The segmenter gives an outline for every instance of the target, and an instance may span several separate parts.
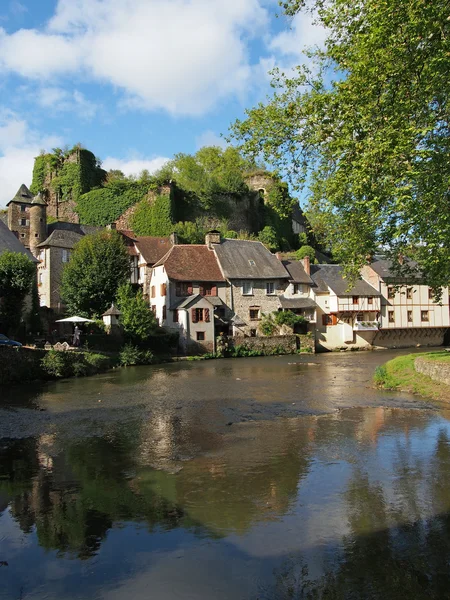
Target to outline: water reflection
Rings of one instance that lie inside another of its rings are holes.
[[[81,409],[86,398],[66,397],[66,411],[72,413],[72,420],[51,419],[39,425],[40,433],[21,439],[16,436],[0,439],[0,560],[9,564],[0,568],[0,598],[148,598],[150,589],[157,599],[170,600],[180,597],[225,599],[362,598],[444,598],[448,596],[450,549],[450,424],[444,412],[377,406],[348,408],[328,414],[306,414],[280,418],[254,417],[261,408],[258,396],[249,393],[253,382],[235,383],[254,403],[235,413],[224,412],[224,403],[200,399],[180,405],[187,371],[179,370],[174,376],[181,386],[170,398],[163,385],[173,376],[162,371],[151,376],[159,394],[143,412],[118,409],[92,426],[94,411]],[[140,386],[143,380],[128,382],[126,389],[105,379],[102,385],[114,386],[126,395],[130,385]],[[86,394],[95,397],[97,384],[90,383]],[[64,405],[56,406],[54,415],[64,414]],[[17,412],[6,415],[14,425]],[[46,398],[45,405],[49,413],[52,399]],[[31,410],[38,420],[43,413]],[[237,418],[226,423],[231,413]]]

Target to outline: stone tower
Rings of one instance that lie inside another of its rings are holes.
[[[33,195],[27,187],[26,185],[22,184],[13,199],[7,203],[8,213],[8,228],[15,234],[25,247],[29,247],[30,210],[33,199]]]
[[[29,209],[30,232],[29,235],[29,248],[33,255],[37,257],[39,250],[36,246],[45,240],[47,236],[46,215],[46,203],[39,194],[33,198],[33,199]]]

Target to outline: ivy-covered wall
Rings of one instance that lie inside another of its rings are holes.
[[[137,236],[154,236],[161,237],[168,236],[174,230],[173,217],[172,199],[171,195],[157,195],[151,203],[146,199],[140,202],[133,215],[131,221],[132,229]]]

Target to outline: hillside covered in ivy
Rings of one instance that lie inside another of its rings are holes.
[[[145,171],[138,176],[128,177],[118,170],[104,171],[99,160],[88,150],[77,146],[69,150],[55,149],[52,153],[42,154],[36,158],[31,189],[35,193],[41,193],[48,203],[60,206],[69,203],[73,212],[83,224],[105,226],[116,221],[133,206],[129,225],[137,235],[165,236],[175,230],[183,243],[201,243],[207,230],[215,227],[228,237],[258,238],[272,249],[293,250],[306,241],[293,234],[291,220],[293,210],[298,201],[290,196],[287,185],[277,176],[266,171],[263,166],[243,158],[235,148],[204,147],[193,155],[179,153],[158,172],[152,175]],[[255,183],[262,181],[262,190]]]

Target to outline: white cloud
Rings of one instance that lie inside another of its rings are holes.
[[[10,110],[0,110],[0,207],[4,206],[15,194],[23,182],[28,186],[31,184],[34,159],[40,152],[42,148],[49,148],[61,145],[61,139],[55,136],[42,136],[37,132],[29,128],[28,123]]]
[[[226,141],[215,133],[214,131],[210,130],[206,130],[196,138],[196,144],[197,150],[205,146],[217,146],[223,148],[225,148],[227,145]]]
[[[102,166],[105,170],[116,169],[121,170],[126,175],[139,175],[143,170],[147,170],[151,173],[153,173],[161,168],[166,163],[171,159],[164,157],[156,157],[150,158],[138,157],[134,157],[127,159],[120,159],[112,157],[108,157],[102,161]]]
[[[320,25],[314,23],[314,20],[310,13],[301,12],[294,16],[292,20],[290,29],[281,32],[272,39],[269,44],[270,49],[282,55],[289,55],[304,60],[303,51],[307,48],[315,46],[322,47],[324,43],[328,33],[326,29]]]
[[[50,21],[45,31],[23,29],[9,35],[0,28],[0,70],[12,71],[28,78],[49,80],[58,75],[83,74],[102,82],[107,82],[124,91],[129,100],[147,109],[163,109],[173,114],[199,115],[208,110],[222,97],[245,94],[251,74],[248,52],[248,38],[262,34],[268,22],[267,11],[258,0],[106,0],[59,0],[54,17]]]
[[[84,120],[89,120],[94,117],[98,109],[98,105],[86,99],[84,95],[77,90],[70,92],[64,89],[57,87],[43,87],[37,93],[37,100],[40,105],[45,108],[52,108],[54,113],[67,112],[75,113]]]

